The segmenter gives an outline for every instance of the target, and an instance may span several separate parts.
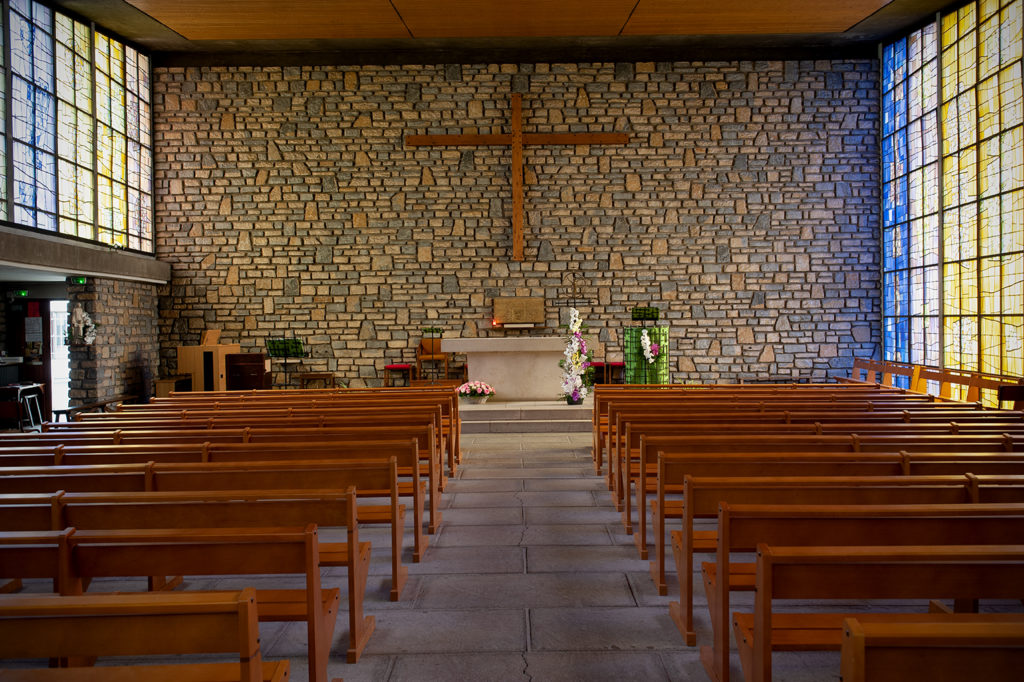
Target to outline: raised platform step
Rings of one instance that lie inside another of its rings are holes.
[[[460,404],[460,414],[462,422],[462,433],[561,433],[590,431],[592,426],[592,407],[590,401],[578,406],[571,406],[562,401],[520,402],[498,402],[490,401],[484,405]]]

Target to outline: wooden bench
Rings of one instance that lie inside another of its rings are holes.
[[[775,613],[773,606],[775,599],[927,599],[957,597],[1018,599],[1024,575],[1024,546],[936,546],[772,547],[762,543],[757,548],[755,609],[753,614],[734,613],[733,624],[745,679],[751,682],[768,682],[771,678],[771,655],[773,650],[840,649],[843,619],[851,616],[878,621],[885,621],[888,614],[810,613]]]
[[[119,465],[100,465],[46,469],[13,469],[0,479],[0,492],[15,495],[61,491],[98,494],[91,499],[67,494],[51,502],[51,520],[45,527],[122,528],[277,525],[314,522],[335,527],[348,527],[344,507],[338,507],[338,501],[322,501],[325,495],[342,495],[361,488],[367,496],[388,496],[387,506],[361,505],[355,513],[371,522],[390,524],[391,535],[392,600],[398,600],[408,574],[401,561],[404,510],[398,503],[397,465],[394,457],[387,460],[353,460],[342,463],[311,461],[282,462]],[[26,529],[28,508],[13,509],[25,504],[17,499],[6,499],[8,513],[0,521],[12,529]],[[136,499],[120,498],[122,503],[134,502],[135,509],[121,506],[106,518],[98,505],[112,492],[150,494]],[[340,545],[330,544],[322,562],[328,565],[346,565],[348,556]],[[200,493],[190,500],[188,495],[176,499],[173,493]],[[267,513],[275,516],[257,517],[257,505]],[[43,510],[38,510],[32,522],[37,524]],[[164,500],[151,493],[169,493]],[[212,515],[216,502],[220,503],[217,516]],[[261,498],[271,498],[261,505],[256,504]],[[198,505],[190,514],[188,505]],[[298,502],[306,496],[306,507]]]
[[[670,612],[688,646],[694,645],[696,638],[693,622],[693,562],[695,554],[716,553],[718,546],[718,530],[696,530],[696,519],[718,518],[720,504],[787,504],[800,505],[823,504],[867,505],[924,504],[965,504],[970,502],[970,482],[966,476],[925,477],[909,476],[772,476],[769,465],[755,477],[696,477],[689,474],[684,475],[683,496],[681,502],[681,530],[671,531],[670,538],[680,590],[679,602],[670,602]],[[667,587],[664,574],[664,542],[659,542],[656,560],[651,562],[651,572],[660,595],[665,593]],[[817,471],[828,471],[825,466]]]
[[[116,407],[127,401],[138,399],[137,396],[125,394],[81,405],[73,406],[62,409],[53,409],[54,421],[59,421],[61,416],[64,416],[65,421],[70,421],[79,415],[97,410],[103,411],[112,406]]]
[[[687,398],[757,398],[773,400],[781,397],[799,395],[823,395],[826,401],[844,394],[864,398],[886,396],[898,396],[907,394],[903,389],[884,391],[877,387],[863,388],[840,384],[795,385],[791,384],[751,385],[734,384],[730,385],[699,385],[650,387],[631,385],[606,385],[596,386],[593,393],[594,397],[593,418],[595,471],[600,474],[602,454],[608,431],[614,427],[614,419],[609,418],[610,406],[616,402],[631,402],[634,406],[642,409],[676,397]]]
[[[328,659],[340,601],[340,589],[321,587],[319,542],[316,525],[310,524],[303,528],[202,528],[95,530],[74,529],[68,538],[70,563],[65,569],[71,579],[67,585],[84,585],[96,578],[148,577],[162,574],[235,576],[299,574],[304,577],[304,588],[255,590],[260,622],[306,622],[310,682],[326,682]],[[362,600],[369,560],[369,543],[359,542],[355,525],[342,551],[348,552],[349,626],[348,661],[356,662],[374,628],[374,617],[363,615]],[[0,555],[9,551],[4,534],[0,532]],[[350,493],[349,510],[353,509],[354,493]],[[23,548],[14,545],[15,553],[23,553]]]
[[[659,455],[655,494],[650,503],[651,525],[656,555],[649,568],[660,595],[666,593],[665,565],[666,557],[666,520],[682,518],[683,533],[692,528],[693,518],[717,518],[717,499],[713,497],[756,487],[778,487],[767,477],[822,476],[832,478],[856,476],[908,478],[912,480],[893,480],[892,486],[912,486],[914,478],[943,476],[966,484],[966,497],[951,502],[1023,502],[1020,479],[1012,474],[1024,474],[1024,458],[1017,455],[994,454],[910,453],[902,452],[897,465],[893,454],[825,453],[776,453],[770,456],[755,454],[733,454],[724,462],[719,458],[700,455]],[[709,497],[694,498],[692,505],[686,505],[685,482],[687,476],[719,476],[723,478],[701,480],[710,486]],[[714,552],[714,531],[694,536],[695,547]],[[992,480],[993,474],[1005,477],[1001,486]],[[646,534],[642,527],[633,537],[638,541]],[[979,477],[971,473],[976,471],[984,475]],[[672,542],[677,540],[674,532]]]
[[[966,614],[955,620],[941,616],[927,620],[894,618],[879,622],[849,618],[844,621],[840,666],[842,682],[900,682],[913,679],[938,680],[984,680],[988,682],[1013,682],[1020,679],[1024,664],[1024,615],[1010,620],[1004,615]]]
[[[729,434],[737,438],[761,435],[840,435],[855,434],[874,437],[893,435],[932,435],[937,436],[962,434],[993,435],[1007,434],[1024,436],[1024,415],[1017,414],[1000,421],[991,421],[991,417],[1005,414],[1001,412],[964,413],[955,420],[918,422],[910,421],[910,413],[883,415],[867,413],[850,414],[855,419],[848,422],[848,416],[816,411],[785,414],[785,422],[776,418],[771,421],[756,421],[748,415],[741,420],[724,415],[702,415],[699,421],[689,421],[695,415],[664,417],[649,415],[620,414],[620,426],[623,436],[613,447],[615,454],[612,488],[617,507],[621,510],[638,472],[641,455],[640,441],[643,436],[712,436]],[[886,416],[895,418],[884,422],[878,418]],[[864,419],[857,419],[857,415],[864,415]]]
[[[153,576],[163,573],[175,575],[254,575],[294,573],[304,576],[305,586],[299,589],[257,589],[256,596],[261,621],[297,621],[306,623],[310,682],[326,682],[328,661],[340,602],[340,589],[321,587],[319,538],[315,524],[303,529],[280,528],[93,530],[77,530],[72,536],[72,572],[81,578]],[[375,627],[375,617],[363,615],[362,603],[370,554],[369,542],[360,542],[353,517],[349,539],[344,545],[348,563],[349,636],[346,659],[353,663],[358,660]]]
[[[706,418],[736,420],[756,418],[755,416],[785,418],[788,424],[790,414],[808,413],[825,416],[844,412],[899,413],[918,411],[925,413],[936,411],[953,414],[978,411],[978,406],[955,403],[941,404],[925,400],[894,396],[892,401],[880,402],[875,395],[870,399],[854,399],[846,395],[842,400],[824,394],[817,396],[807,394],[800,400],[782,400],[777,396],[764,394],[745,398],[711,397],[700,400],[680,398],[673,396],[657,396],[658,400],[647,399],[639,402],[615,401],[607,405],[607,426],[603,432],[595,429],[595,463],[600,473],[602,441],[606,451],[616,452],[617,440],[621,439],[623,415],[643,416],[666,421],[676,420],[686,422],[702,421]]]
[[[0,670],[0,679],[22,682],[136,680],[140,682],[231,682],[283,682],[288,679],[290,662],[262,660],[257,622],[258,610],[253,588],[236,591],[61,596],[47,595],[16,596],[0,599],[0,659],[175,655],[227,653],[238,655],[238,662],[108,666],[93,668],[39,668]]]
[[[154,445],[167,446],[167,454],[184,444],[251,443],[304,445],[332,441],[358,444],[373,441],[415,438],[418,444],[422,471],[428,482],[428,533],[436,533],[441,520],[437,496],[444,489],[443,478],[440,472],[440,452],[432,425],[408,426],[364,426],[291,428],[287,427],[268,427],[228,429],[207,429],[129,430],[73,432],[45,432],[36,439],[0,440],[0,445],[6,445],[5,451],[12,447],[34,447],[46,444],[63,445],[67,448],[109,445]]]
[[[765,412],[709,410],[701,411],[688,406],[686,410],[673,409],[669,402],[656,409],[623,409],[615,414],[616,426],[610,433],[606,448],[609,453],[608,479],[617,507],[621,510],[625,488],[624,476],[630,472],[625,463],[637,457],[639,435],[708,435],[731,433],[793,433],[804,432],[821,435],[831,432],[846,433],[880,433],[903,430],[909,433],[1014,432],[1024,428],[1024,420],[1018,412],[969,409],[916,408],[903,405],[898,409],[866,412],[862,406],[842,402],[843,409],[813,403],[786,410]]]
[[[702,647],[701,657],[707,671],[717,679],[726,680],[728,660],[730,592],[754,589],[754,564],[731,562],[732,553],[753,551],[759,543],[787,543],[791,546],[821,545],[842,546],[873,545],[954,545],[958,544],[999,545],[1009,538],[1024,537],[1024,504],[999,505],[927,504],[776,505],[734,504],[722,501],[719,510],[719,536],[715,562],[701,565],[712,625],[712,647]]]
[[[55,442],[63,445],[172,443],[193,442],[250,442],[256,440],[267,442],[288,442],[356,439],[375,440],[414,437],[419,439],[424,472],[430,482],[431,491],[443,492],[446,480],[443,470],[443,444],[433,423],[410,424],[403,419],[343,419],[326,421],[321,419],[304,420],[297,418],[275,423],[267,420],[255,427],[246,425],[246,419],[232,427],[211,419],[200,424],[193,422],[164,422],[157,428],[141,419],[118,428],[88,428],[77,430],[44,431],[38,440],[23,438],[16,439],[0,437],[0,445],[22,445],[43,442]]]
[[[647,559],[647,523],[646,516],[648,496],[657,491],[657,459],[660,452],[668,454],[721,452],[725,456],[731,457],[745,452],[764,453],[777,452],[796,453],[800,451],[818,453],[828,452],[893,453],[901,451],[948,451],[956,447],[964,453],[975,451],[1004,451],[1008,448],[1024,448],[1024,435],[969,434],[953,436],[893,434],[805,435],[781,436],[777,434],[727,436],[649,436],[642,434],[639,460],[630,466],[631,475],[626,484],[635,478],[636,484],[630,484],[630,489],[635,488],[638,529],[634,540],[642,559]],[[633,505],[627,499],[624,504],[623,523],[628,531],[633,531],[632,518]]]
[[[239,400],[193,401],[177,404],[152,404],[127,406],[117,413],[85,416],[80,424],[92,426],[96,422],[122,425],[128,421],[187,420],[244,418],[248,415],[257,422],[278,418],[283,412],[288,418],[321,416],[328,420],[336,420],[361,413],[375,418],[379,416],[427,412],[436,417],[435,424],[439,439],[445,446],[449,468],[453,474],[460,459],[460,423],[457,400],[453,392],[449,395],[434,393],[398,396],[360,395],[347,397],[325,396],[314,398],[286,398],[243,401]],[[51,425],[50,429],[63,427]]]

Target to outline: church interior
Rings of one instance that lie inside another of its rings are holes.
[[[499,680],[788,680],[1013,679],[1024,663],[1024,619],[1015,587],[1024,576],[1024,287],[1024,0],[770,0],[345,0],[7,0],[0,8],[0,514],[0,679],[59,679],[32,675],[117,666],[126,679]],[[104,616],[95,599],[131,593],[115,605],[137,638]]]

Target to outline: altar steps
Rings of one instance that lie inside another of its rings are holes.
[[[483,405],[460,405],[460,414],[463,434],[478,433],[555,433],[588,432],[592,427],[592,404],[588,401],[578,406],[571,406],[562,401],[510,402],[489,402]]]

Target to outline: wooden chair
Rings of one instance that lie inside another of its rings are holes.
[[[383,385],[389,388],[392,384],[392,373],[394,372],[400,375],[406,374],[406,383],[411,387],[413,379],[413,369],[411,364],[407,363],[394,363],[385,365],[384,370]]]
[[[416,372],[418,378],[423,379],[424,375],[422,366],[424,362],[431,362],[436,363],[443,362],[444,367],[444,371],[440,378],[446,379],[448,377],[449,365],[449,354],[441,351],[441,339],[437,338],[425,338],[420,341],[416,351]]]

